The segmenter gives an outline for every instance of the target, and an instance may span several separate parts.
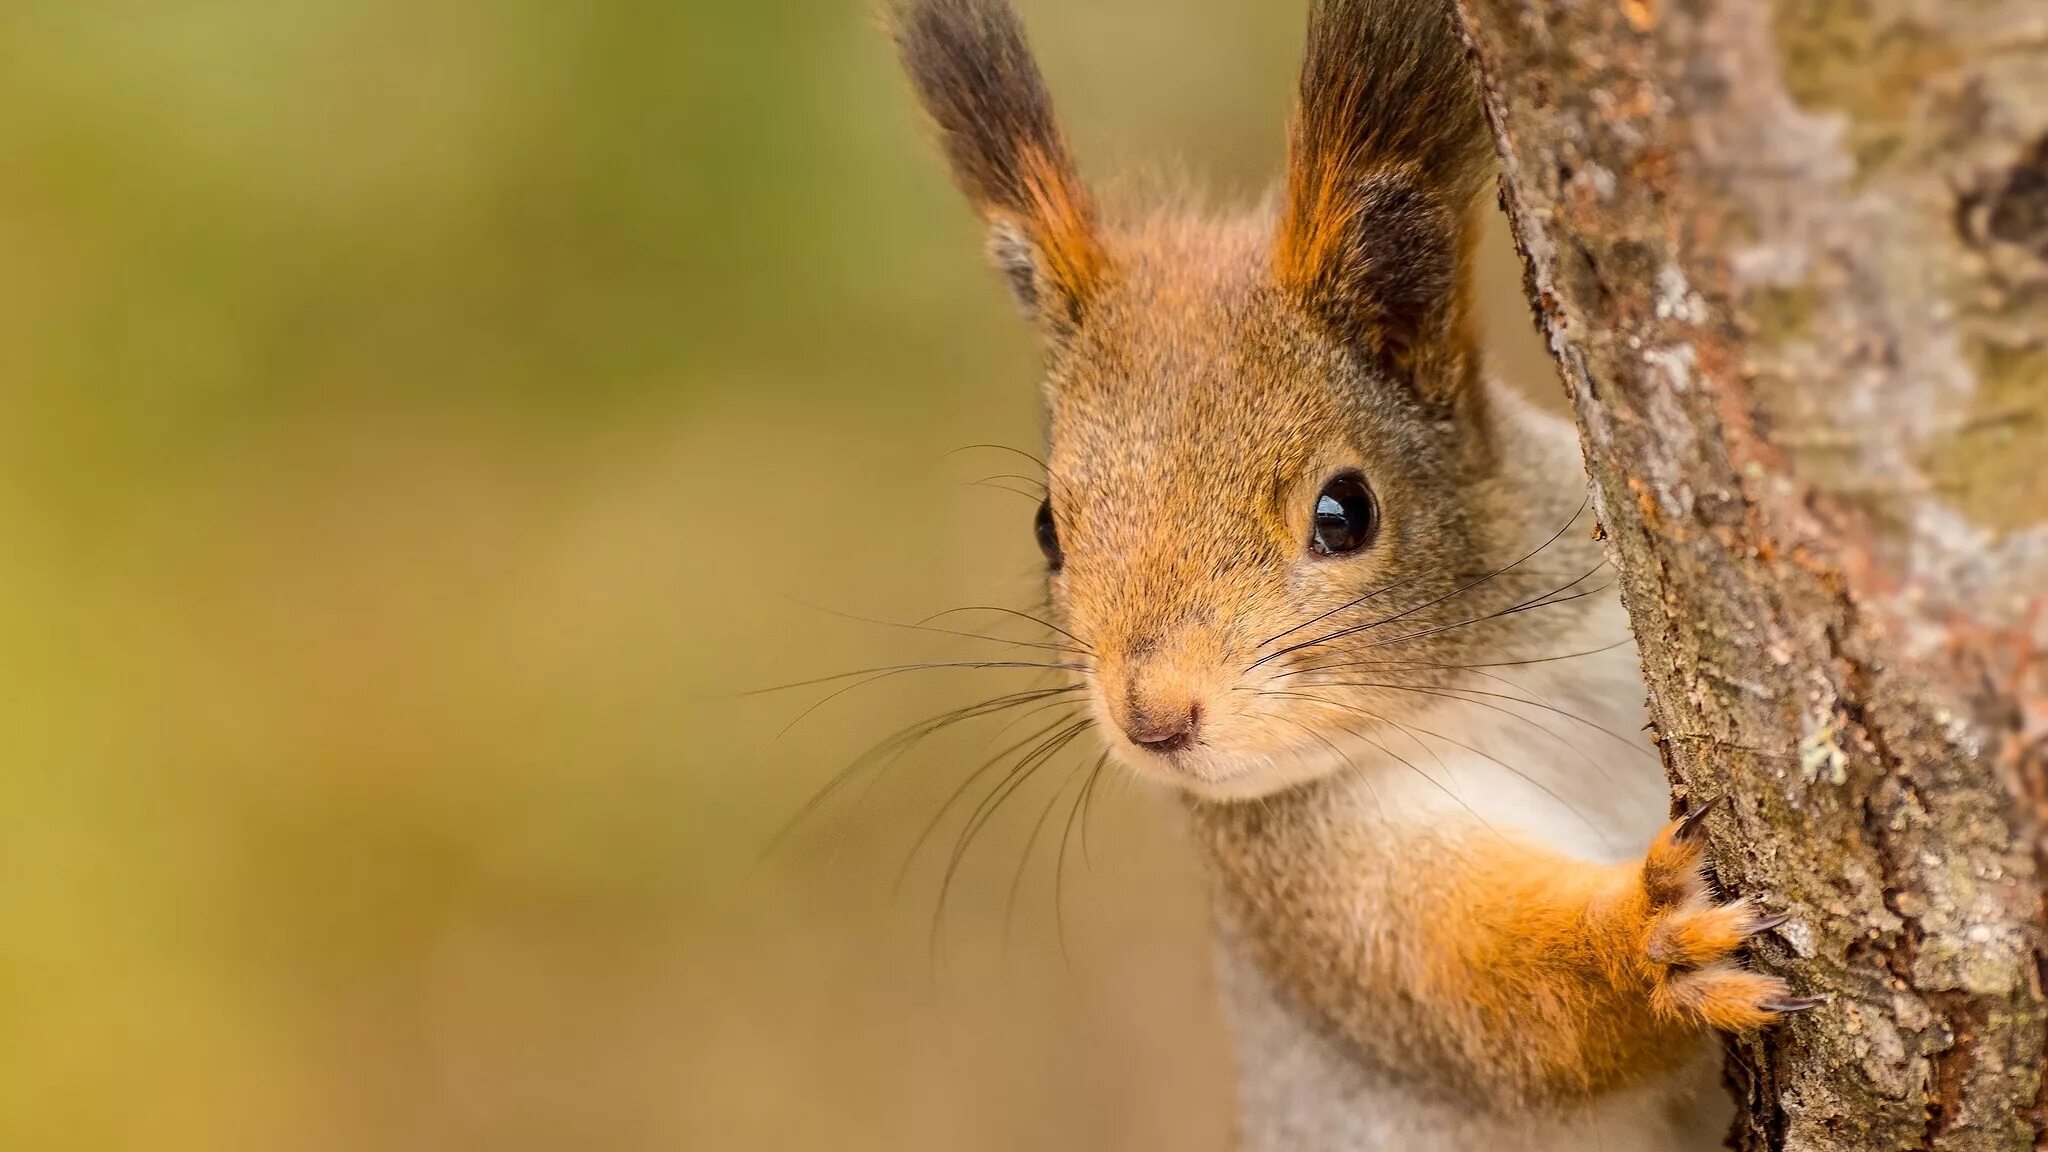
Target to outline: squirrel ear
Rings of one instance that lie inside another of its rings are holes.
[[[1473,204],[1491,169],[1491,144],[1461,39],[1450,21],[1448,0],[1316,0],[1311,13],[1298,102],[1291,127],[1285,206],[1275,252],[1275,273],[1281,285],[1340,338],[1416,389],[1427,402],[1452,407],[1473,395],[1477,370],[1476,333],[1469,287],[1471,256],[1480,226]]]
[[[1081,181],[1054,118],[1051,102],[1017,17],[1004,0],[906,0],[890,17],[891,32],[921,101],[937,127],[955,179],[989,227],[991,255],[1027,311],[1057,335],[1077,326],[1106,269],[1094,205]]]

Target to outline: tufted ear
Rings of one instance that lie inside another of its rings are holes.
[[[1054,117],[1051,102],[1016,15],[1003,0],[909,0],[894,12],[890,27],[908,73],[937,128],[956,181],[988,225],[991,255],[1026,310],[1055,335],[1077,327],[1106,270],[1095,208],[1078,175]]]
[[[1275,250],[1275,276],[1321,323],[1434,405],[1454,408],[1474,396],[1478,361],[1470,283],[1472,253],[1480,228],[1474,202],[1491,169],[1492,148],[1462,42],[1449,17],[1449,0],[1316,0],[1312,9],[1297,106],[1291,127],[1285,206]]]

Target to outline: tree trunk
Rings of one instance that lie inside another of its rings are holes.
[[[1794,919],[1756,944],[1753,962],[1828,1002],[1730,1050],[1729,1077],[1743,1105],[1734,1140],[1739,1149],[2033,1149],[2044,1141],[2044,819],[2048,810],[2048,471],[2048,7],[2037,0],[1458,0],[1504,161],[1504,195],[1528,266],[1530,294],[1575,404],[1598,511],[1634,624],[1668,771],[1682,803],[1727,796],[1711,827],[1718,881]]]

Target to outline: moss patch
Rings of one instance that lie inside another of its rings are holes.
[[[1959,427],[1928,441],[1920,457],[1921,469],[1938,491],[1976,524],[2008,533],[2048,522],[2048,347],[2006,348],[1979,342],[1970,349],[1980,386]]]
[[[1844,113],[1850,124],[1849,144],[1862,173],[1881,167],[1903,146],[1914,100],[1927,90],[1926,81],[1957,64],[1959,54],[1939,30],[1915,22],[1900,4],[1883,0],[1778,0],[1772,21],[1782,80],[1794,99],[1806,110]]]
[[[1817,303],[1817,292],[1809,285],[1802,283],[1796,285],[1767,287],[1755,293],[1749,302],[1748,313],[1754,342],[1761,347],[1774,348],[1809,337]]]

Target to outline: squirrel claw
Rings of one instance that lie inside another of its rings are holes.
[[[1746,929],[1746,935],[1753,936],[1768,932],[1782,926],[1790,921],[1793,916],[1792,912],[1786,911],[1777,914],[1759,918],[1748,925]]]
[[[1704,818],[1715,808],[1725,802],[1726,798],[1724,794],[1710,799],[1697,806],[1680,819],[1672,834],[1674,840],[1684,842],[1696,839],[1703,830]]]
[[[1647,977],[1652,1002],[1662,1011],[1716,1030],[1741,1033],[1763,1028],[1786,1013],[1804,1011],[1823,1003],[1792,996],[1782,978],[1744,969],[1734,959],[1745,942],[1791,921],[1791,910],[1769,914],[1749,900],[1718,899],[1703,871],[1705,815],[1724,800],[1718,797],[1701,804],[1668,825],[1651,846],[1643,865],[1644,918],[1638,930],[1640,971]]]

